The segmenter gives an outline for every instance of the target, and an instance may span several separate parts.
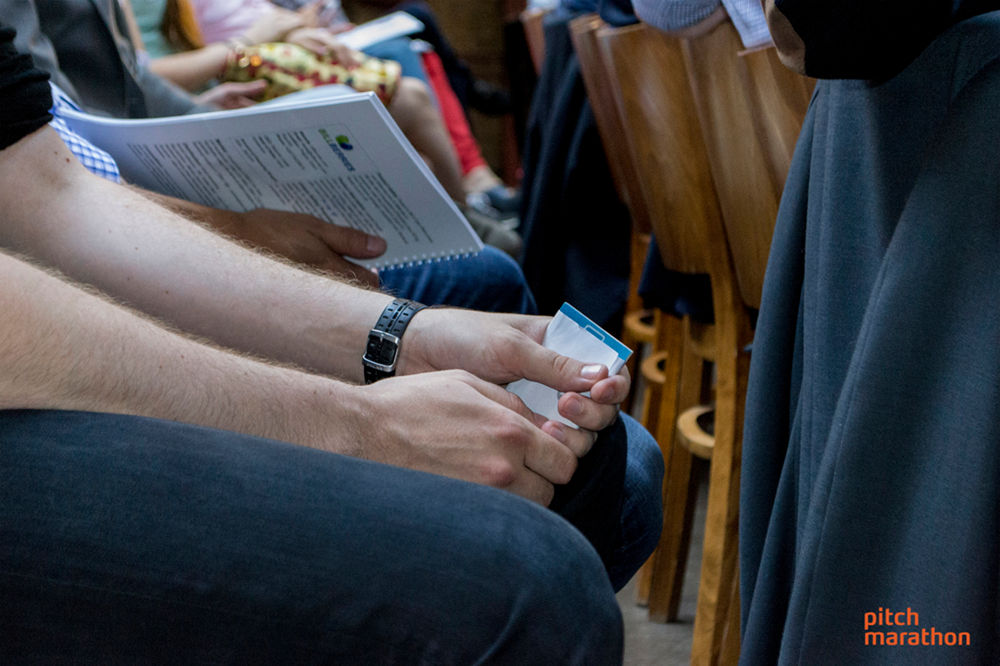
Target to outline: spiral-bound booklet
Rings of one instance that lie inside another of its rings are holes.
[[[311,214],[332,223],[351,227],[384,237],[388,250],[378,259],[356,261],[369,268],[385,268],[477,253],[483,245],[466,220],[373,93],[337,93],[332,86],[329,91],[319,88],[246,109],[152,119],[130,120],[112,119],[71,111],[61,115],[72,129],[115,157],[125,181],[164,194],[218,208],[239,211],[269,207]]]

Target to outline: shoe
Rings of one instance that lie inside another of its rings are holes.
[[[463,208],[463,212],[470,225],[484,243],[494,246],[517,260],[523,245],[520,234],[516,231],[514,226],[509,226],[509,222],[498,220],[471,207],[467,206]]]
[[[504,214],[517,214],[520,208],[522,197],[520,190],[510,188],[502,185],[498,185],[488,189],[484,192],[493,208]]]
[[[509,229],[516,229],[519,225],[519,221],[516,208],[510,212],[505,212],[494,206],[487,192],[474,192],[466,196],[466,207],[474,211],[480,215],[493,221]]]
[[[475,79],[468,92],[468,103],[471,108],[490,116],[501,116],[511,112],[512,104],[508,92],[482,79]]]

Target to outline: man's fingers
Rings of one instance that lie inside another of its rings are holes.
[[[544,419],[530,410],[519,397],[498,386],[477,379],[474,386],[486,397],[491,399],[521,416],[526,421],[508,423],[504,427],[510,429],[501,435],[515,440],[527,437],[524,458],[524,463],[527,468],[537,473],[552,483],[563,484],[569,481],[576,469],[577,459],[574,450],[541,428],[544,423]],[[578,444],[574,439],[574,445]]]
[[[596,382],[607,377],[608,370],[605,366],[598,364],[587,364],[557,353],[536,343],[527,341],[522,338],[514,341],[510,349],[503,352],[513,365],[512,369],[516,376],[532,380],[562,391],[574,391],[581,392],[589,390]]]
[[[573,428],[557,421],[548,420],[542,426],[543,431],[550,435],[572,451],[580,459],[589,452],[596,440],[597,434],[592,431],[581,428]]]
[[[566,393],[560,397],[558,404],[559,414],[584,429],[598,431],[608,426],[614,419],[618,411],[617,404],[600,404],[577,393]]]
[[[468,375],[472,378],[474,388],[486,397],[513,411],[538,427],[544,422],[544,418],[530,410],[518,396],[495,384]]]
[[[511,484],[504,489],[508,491],[535,502],[543,506],[548,506],[551,502],[554,496],[554,485],[532,470],[527,469]]]
[[[571,449],[543,431],[532,427],[533,435],[529,440],[525,453],[525,466],[541,475],[547,480],[557,484],[563,484],[568,483],[576,469],[578,458]]]
[[[627,397],[630,387],[630,379],[629,381],[627,370],[623,368],[622,373],[612,376],[600,381],[593,386],[590,391],[590,395],[593,400],[601,404],[612,405],[621,404]]]
[[[382,238],[348,227],[329,224],[325,224],[317,228],[316,232],[327,245],[336,253],[345,256],[362,259],[374,258],[384,253],[386,249],[386,241]]]

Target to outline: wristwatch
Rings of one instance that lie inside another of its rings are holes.
[[[405,299],[394,299],[383,311],[374,327],[369,331],[365,353],[362,358],[365,383],[370,384],[395,374],[401,338],[412,317],[427,306]]]

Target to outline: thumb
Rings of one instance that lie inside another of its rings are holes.
[[[373,235],[345,226],[330,224],[324,224],[318,228],[317,232],[321,239],[336,253],[345,256],[362,259],[367,259],[379,256],[386,251],[386,242],[383,238]]]
[[[528,344],[517,357],[522,367],[516,369],[519,375],[560,391],[586,392],[598,381],[608,376],[608,367],[599,364],[585,363],[557,353],[528,338]]]

